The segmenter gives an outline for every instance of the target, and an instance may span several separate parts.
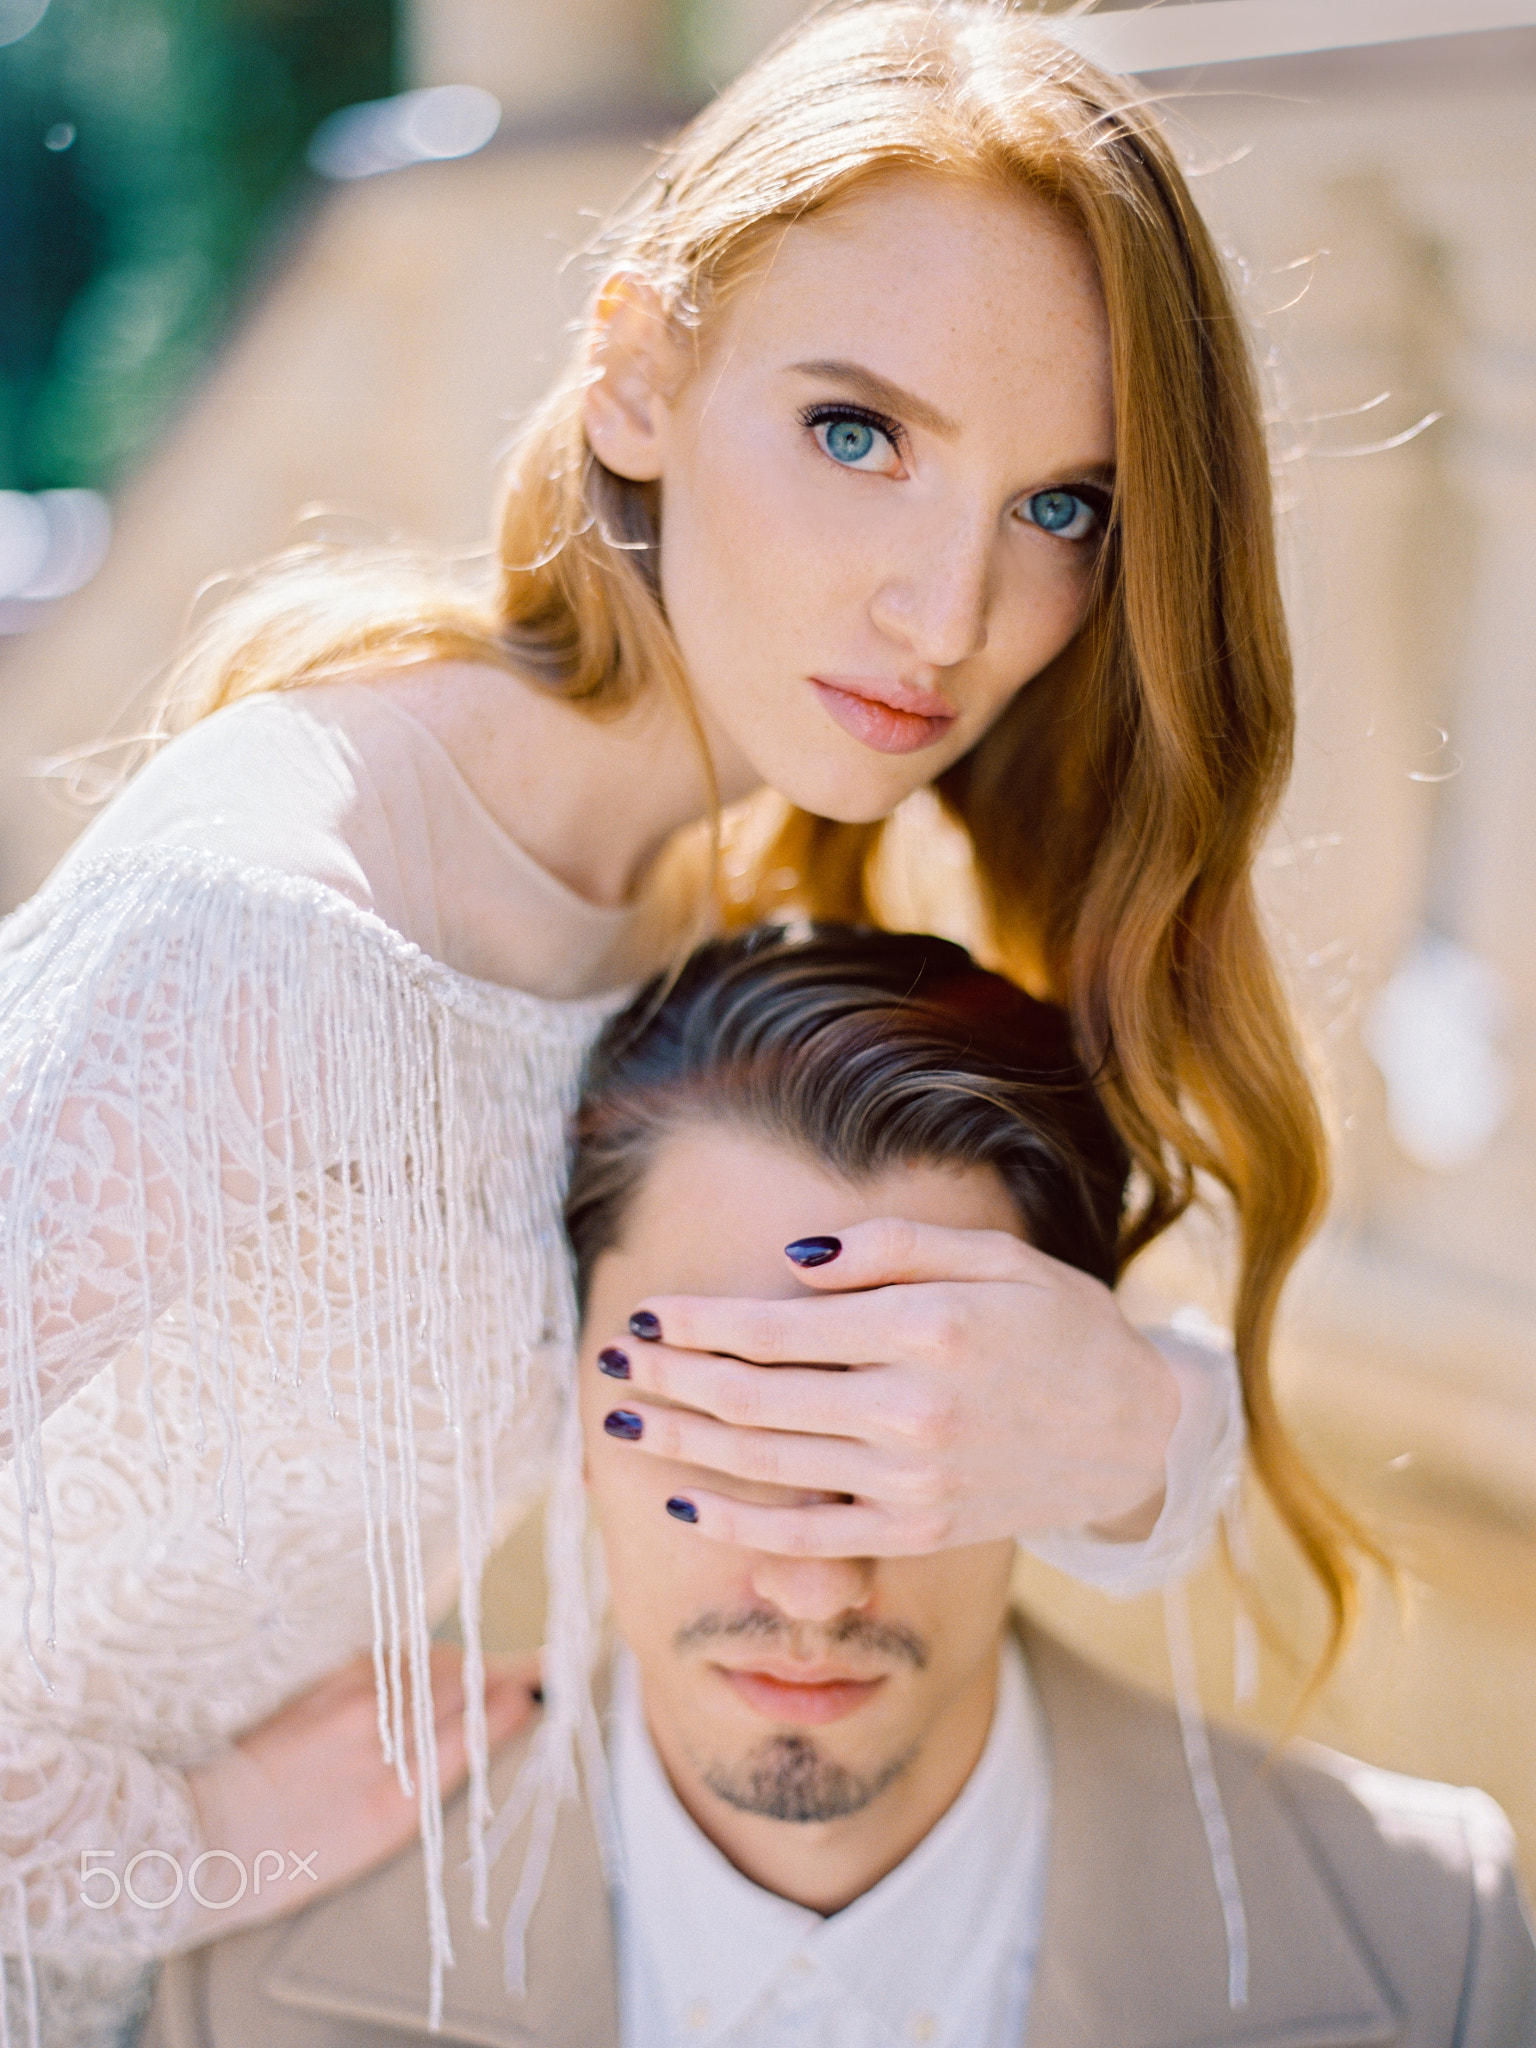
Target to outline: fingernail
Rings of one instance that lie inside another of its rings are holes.
[[[785,1247],[785,1255],[800,1268],[813,1268],[822,1266],[838,1257],[843,1247],[839,1237],[828,1235],[813,1235],[793,1242]]]
[[[696,1524],[698,1520],[698,1511],[694,1503],[684,1497],[670,1497],[666,1502],[666,1510],[670,1516],[685,1523]]]
[[[613,1436],[632,1441],[640,1438],[643,1431],[643,1421],[641,1416],[633,1411],[619,1409],[609,1413],[605,1418],[603,1426],[606,1432]]]
[[[615,1347],[606,1347],[599,1352],[597,1362],[600,1371],[606,1375],[621,1380],[628,1380],[631,1375],[630,1360],[624,1351]]]
[[[658,1317],[650,1311],[639,1311],[631,1315],[628,1326],[631,1334],[642,1341],[658,1341],[661,1337],[661,1327]]]

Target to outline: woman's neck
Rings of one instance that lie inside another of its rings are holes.
[[[677,831],[709,813],[709,777],[697,733],[683,708],[657,687],[620,714],[597,716],[512,673],[483,664],[442,661],[376,675],[369,681],[434,735],[491,817],[531,858],[585,899],[600,905],[621,905],[639,897],[658,854]],[[735,802],[757,786],[749,768],[710,736],[721,802]]]

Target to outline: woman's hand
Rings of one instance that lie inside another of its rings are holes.
[[[245,1895],[226,1908],[204,1908],[197,1938],[204,1939],[293,1911],[391,1857],[415,1838],[420,1823],[417,1796],[402,1792],[395,1768],[382,1760],[372,1660],[362,1655],[289,1702],[238,1740],[229,1752],[187,1774],[207,1848],[225,1853],[202,1866],[198,1888],[210,1899],[233,1897],[246,1873]],[[430,1657],[440,1792],[448,1797],[468,1773],[463,1732],[462,1652],[450,1645],[434,1645]],[[540,1675],[537,1659],[487,1658],[486,1715],[489,1746],[494,1749],[514,1734],[533,1712]],[[404,1724],[410,1727],[409,1690]]]
[[[794,1259],[798,1277],[827,1298],[752,1300],[667,1295],[637,1304],[628,1339],[617,1339],[631,1365],[622,1405],[642,1419],[633,1451],[700,1468],[700,1483],[680,1486],[703,1534],[748,1548],[789,1555],[892,1556],[1064,1528],[1086,1528],[1109,1539],[1134,1540],[1149,1534],[1162,1504],[1166,1449],[1180,1406],[1173,1375],[1153,1345],[1127,1324],[1108,1288],[1008,1234],[880,1220],[810,1243],[838,1248],[817,1265]],[[752,1505],[709,1487],[710,1473],[841,1497],[819,1505]]]

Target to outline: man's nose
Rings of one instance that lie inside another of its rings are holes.
[[[874,1561],[862,1559],[788,1558],[759,1552],[752,1563],[751,1581],[754,1594],[789,1620],[823,1625],[870,1602],[874,1588]]]
[[[912,557],[883,581],[871,606],[871,620],[879,633],[906,646],[926,666],[946,669],[981,652],[986,647],[993,535],[991,522],[968,516],[935,545],[932,534],[919,536]]]

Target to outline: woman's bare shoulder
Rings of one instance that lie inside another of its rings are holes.
[[[254,695],[212,713],[163,744],[98,814],[66,859],[62,873],[96,858],[152,848],[188,849],[323,882],[364,908],[372,908],[372,892],[358,855],[356,820],[366,778],[362,760],[327,686]]]
[[[510,669],[477,662],[444,658],[413,663],[407,666],[359,672],[351,681],[373,697],[407,713],[453,751],[496,723],[517,680]]]
[[[541,728],[563,711],[512,669],[465,661],[437,660],[357,677],[360,697],[371,701],[386,720],[405,718],[428,733],[485,809],[506,829],[501,800],[518,759],[540,749]]]
[[[443,787],[460,763],[485,759],[497,736],[498,693],[504,718],[508,679],[498,671],[465,663],[432,661],[401,670],[370,670],[239,699],[198,721],[167,742],[118,793],[80,839],[65,865],[152,847],[189,849],[324,884],[435,955],[441,938],[432,873],[433,826]]]

